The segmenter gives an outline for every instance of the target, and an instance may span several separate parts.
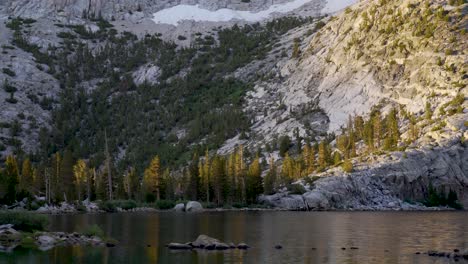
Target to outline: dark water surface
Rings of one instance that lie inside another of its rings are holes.
[[[113,248],[97,247],[68,247],[56,248],[45,252],[25,250],[8,253],[0,253],[0,263],[204,263],[370,263],[452,263],[448,260],[413,254],[418,251],[423,252],[430,250],[451,251],[455,248],[468,250],[468,212],[280,212],[268,211],[266,212],[225,212],[183,213],[131,213],[70,215],[50,216],[52,231],[76,231],[92,224],[99,224],[108,235],[120,241],[119,245]],[[253,247],[247,251],[231,250],[220,252],[192,251],[173,252],[163,246],[170,242],[185,242],[195,240],[199,234],[205,234],[227,242],[244,242]],[[282,244],[283,250],[273,249],[276,244]],[[468,263],[464,260],[456,263]],[[351,250],[352,246],[360,249]]]

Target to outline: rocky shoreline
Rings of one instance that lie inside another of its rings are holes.
[[[11,252],[18,247],[37,249],[42,251],[46,251],[58,246],[74,246],[81,245],[114,247],[117,243],[117,241],[110,239],[105,239],[95,235],[89,235],[81,234],[76,232],[72,233],[58,232],[45,232],[45,231],[30,233],[17,231],[12,224],[0,225],[0,252]]]
[[[308,208],[304,202],[301,195],[289,194],[286,192],[268,196],[262,196],[263,201],[272,207],[256,207],[234,208],[204,208],[199,202],[191,202],[199,204],[195,207],[191,206],[188,207],[182,203],[177,204],[173,209],[158,209],[150,207],[139,207],[128,209],[116,208],[115,213],[131,213],[154,212],[173,212],[186,213],[209,212],[238,212],[277,211],[308,211],[341,212],[381,212],[414,211],[455,211],[455,209],[448,207],[427,207],[421,204],[417,205],[405,203],[404,204],[391,207],[378,207],[342,208]],[[28,210],[24,208],[4,209],[4,211],[21,212],[25,212],[50,215],[60,215],[90,213],[111,213],[101,209],[93,202],[89,206],[85,206],[86,210],[78,210],[74,205],[66,203],[62,203],[59,205],[45,205],[36,210]]]

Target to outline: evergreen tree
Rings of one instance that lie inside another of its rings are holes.
[[[261,175],[260,160],[258,156],[256,156],[256,157],[252,162],[249,167],[248,174],[248,182],[247,195],[247,199],[249,203],[255,203],[256,201],[257,196],[263,193],[262,179]]]
[[[156,155],[151,161],[150,165],[149,166],[145,171],[144,173],[143,184],[145,188],[145,191],[147,195],[147,200],[151,201],[155,199],[159,201],[161,196],[161,190],[160,188],[162,184],[162,179],[160,169],[160,161],[159,156]],[[150,196],[152,195],[153,197]]]
[[[290,140],[289,136],[285,135],[280,138],[279,149],[279,153],[281,157],[284,157],[286,153],[289,149],[291,144],[291,140]]]
[[[208,150],[206,150],[204,160],[199,162],[199,173],[200,181],[203,191],[206,202],[209,203],[210,201],[210,159]]]
[[[31,163],[29,159],[25,159],[22,164],[21,177],[20,175],[19,183],[19,187],[20,191],[23,191],[32,194],[34,189],[33,169]]]
[[[89,170],[85,161],[81,159],[77,161],[77,162],[73,167],[74,181],[76,188],[77,195],[78,199],[78,201],[82,201],[82,196],[81,196],[88,179]],[[90,197],[87,198],[90,199]]]
[[[396,149],[400,136],[400,134],[398,124],[398,119],[397,112],[395,108],[392,108],[386,118],[387,128],[387,133],[385,137],[385,141],[384,148],[386,150],[392,150]]]
[[[327,142],[325,141],[321,141],[319,145],[318,158],[318,165],[320,170],[322,170],[326,168],[329,164],[329,159],[330,161],[329,154],[329,147]]]
[[[290,154],[286,153],[284,158],[281,170],[281,183],[284,184],[291,182],[294,177],[294,167],[295,165],[293,159],[288,155]]]
[[[381,114],[379,110],[376,110],[373,114],[372,118],[373,132],[373,141],[376,147],[379,148],[380,148],[381,144],[382,134],[383,131]]]
[[[128,199],[135,199],[138,189],[138,177],[134,168],[130,168],[124,175],[124,182],[123,180],[124,189]]]
[[[409,118],[410,122],[409,130],[410,136],[411,141],[415,141],[419,136],[419,130],[417,125],[417,121],[416,118],[412,112]]]
[[[19,171],[17,161],[15,157],[11,156],[7,156],[5,164],[5,168],[3,171],[3,186],[4,184],[3,193],[3,199],[2,199],[4,204],[9,204],[13,203],[16,199],[16,188],[19,181],[18,182],[19,175]]]
[[[374,136],[373,123],[373,119],[371,118],[365,123],[364,128],[363,134],[364,136],[364,141],[367,147],[367,152],[371,153],[370,152],[374,151]]]
[[[226,182],[225,169],[224,160],[221,156],[215,155],[212,160],[211,165],[211,169],[210,174],[213,182],[214,200],[218,206],[224,203],[225,193],[226,195],[225,188]]]
[[[189,176],[188,191],[187,189],[189,199],[192,200],[197,200],[198,198],[200,186],[198,169],[199,157],[197,152],[195,152],[193,156],[192,160],[189,166],[188,173],[189,171]]]
[[[277,179],[277,171],[274,159],[271,156],[269,163],[269,168],[268,172],[265,176],[264,181],[264,193],[268,195],[273,194],[276,189]]]
[[[430,103],[428,102],[426,102],[425,109],[425,116],[426,120],[431,120],[433,115],[432,107]]]
[[[240,190],[240,199],[242,203],[246,203],[246,175],[244,159],[244,152],[243,147],[244,146],[240,145],[236,152],[235,159],[235,173],[237,181],[238,187],[237,185],[235,189]]]
[[[355,135],[358,141],[364,139],[364,120],[362,116],[357,115],[354,119],[354,125]]]
[[[340,153],[337,151],[335,151],[333,155],[334,166],[335,165],[339,165],[337,164],[341,163],[342,158],[341,157]]]
[[[171,174],[169,168],[166,168],[163,173],[162,176],[161,185],[160,189],[163,190],[164,190],[164,194],[163,198],[167,200],[174,200],[175,196],[175,189],[176,185],[174,177]]]
[[[64,153],[62,161],[61,159],[60,170],[60,183],[62,186],[61,190],[62,190],[63,199],[66,201],[69,199],[73,199],[74,193],[74,177],[73,168],[74,162],[73,157],[71,151],[67,150]]]

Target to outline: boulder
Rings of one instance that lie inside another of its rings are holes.
[[[178,212],[182,212],[185,211],[185,205],[182,203],[177,204],[174,208],[174,211]]]
[[[49,246],[53,246],[56,242],[56,239],[54,237],[47,235],[39,235],[41,236],[37,237],[37,243],[41,246],[45,246],[45,247]]]
[[[308,192],[303,195],[305,202],[309,210],[325,210],[330,209],[330,206],[328,200],[322,193],[315,191],[310,191],[312,192]]]
[[[237,246],[238,249],[243,249],[244,250],[249,248],[251,247],[244,243],[239,243]]]
[[[286,192],[282,192],[271,195],[261,195],[258,199],[259,202],[273,207],[281,208],[289,210],[305,210],[308,208],[307,207],[302,196],[300,195],[291,195]]]
[[[190,243],[192,244],[191,245],[196,248],[206,248],[211,246],[215,247],[216,245],[217,244],[222,243],[217,239],[213,238],[206,235],[199,235],[195,241]]]
[[[195,201],[189,201],[186,206],[186,208],[185,208],[187,212],[195,212],[202,211],[203,209],[203,207],[199,202]]]
[[[228,244],[220,242],[221,243],[215,243],[214,246],[215,244],[215,249],[218,250],[226,250],[230,248],[230,246]]]

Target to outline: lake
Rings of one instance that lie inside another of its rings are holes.
[[[468,212],[308,212],[264,211],[252,212],[226,211],[224,212],[180,213],[170,212],[61,215],[51,216],[51,230],[72,232],[93,224],[99,224],[108,235],[120,241],[119,245],[113,248],[99,247],[63,247],[44,252],[28,250],[20,250],[13,253],[0,253],[0,263],[240,263],[422,263],[450,263],[447,259],[416,255],[417,251],[424,252],[430,250],[451,251],[456,248],[461,249],[468,249]],[[195,240],[199,234],[205,234],[227,242],[245,242],[253,248],[246,250],[229,250],[220,252],[206,251],[190,251],[174,252],[163,246],[170,242],[186,242]],[[274,248],[278,243],[284,247],[279,250]],[[359,247],[352,251],[349,247]],[[459,263],[468,263],[462,259]]]

